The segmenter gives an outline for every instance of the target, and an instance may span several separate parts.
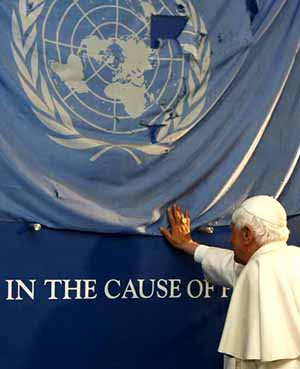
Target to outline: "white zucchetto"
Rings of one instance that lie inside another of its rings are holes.
[[[283,227],[287,227],[287,215],[285,210],[283,206],[274,198],[270,196],[261,195],[259,196],[255,196],[248,199],[243,202],[240,206],[240,208],[264,221],[269,223],[274,226]]]

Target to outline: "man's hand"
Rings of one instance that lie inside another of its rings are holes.
[[[167,212],[171,230],[170,233],[166,228],[160,227],[161,232],[173,247],[174,247],[192,255],[193,255],[196,248],[197,248],[198,244],[192,240],[191,236],[190,227],[190,219],[188,211],[183,212],[180,207],[175,204],[170,208],[168,208]]]

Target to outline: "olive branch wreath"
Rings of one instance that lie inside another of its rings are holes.
[[[11,42],[12,52],[16,63],[18,77],[23,88],[26,94],[33,106],[32,110],[37,117],[48,129],[65,138],[49,135],[47,136],[58,144],[69,148],[82,150],[102,148],[89,159],[94,162],[106,152],[113,149],[119,149],[125,151],[135,160],[137,164],[141,164],[142,160],[133,151],[142,152],[149,155],[160,155],[169,151],[170,147],[158,144],[141,145],[137,144],[114,144],[104,141],[83,137],[75,127],[69,114],[58,101],[58,100],[51,95],[46,82],[39,68],[37,41],[37,20],[43,9],[44,5],[44,0],[36,1],[33,9],[28,13],[27,0],[19,0],[19,6],[12,14],[12,30],[13,42]]]
[[[188,23],[186,29],[182,32],[193,36],[193,37],[200,42],[195,46],[190,44],[181,44],[183,50],[189,54],[191,67],[188,74],[187,83],[190,90],[181,98],[176,107],[176,117],[173,121],[173,127],[167,126],[163,127],[160,131],[158,137],[159,142],[164,143],[172,143],[176,141],[186,134],[197,122],[205,104],[206,98],[205,94],[207,89],[210,76],[210,62],[211,52],[210,43],[206,36],[207,34],[207,30],[204,22],[201,17],[199,25],[197,13],[195,8],[190,0],[176,0],[177,5],[182,6],[184,10],[184,15],[188,17]],[[181,117],[186,104],[190,112],[183,120]],[[172,127],[174,131],[170,133]]]

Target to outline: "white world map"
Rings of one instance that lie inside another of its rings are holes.
[[[126,111],[133,118],[139,117],[145,111],[146,99],[145,94],[146,88],[144,75],[145,71],[153,69],[153,65],[149,61],[152,51],[142,39],[138,39],[133,36],[125,38],[114,38],[100,39],[97,35],[93,35],[82,40],[79,51],[75,54],[70,54],[66,64],[55,62],[52,65],[52,69],[69,88],[79,93],[88,93],[89,90],[85,80],[83,55],[86,55],[101,65],[105,64],[113,69],[113,77],[111,83],[105,87],[104,92],[107,97],[113,100],[118,100],[123,104]]]

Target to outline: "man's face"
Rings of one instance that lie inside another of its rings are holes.
[[[238,263],[242,264],[246,264],[249,258],[248,252],[248,248],[245,242],[244,231],[245,230],[241,229],[236,228],[232,222],[230,228],[231,226],[230,242],[232,246],[234,254],[234,260]]]

